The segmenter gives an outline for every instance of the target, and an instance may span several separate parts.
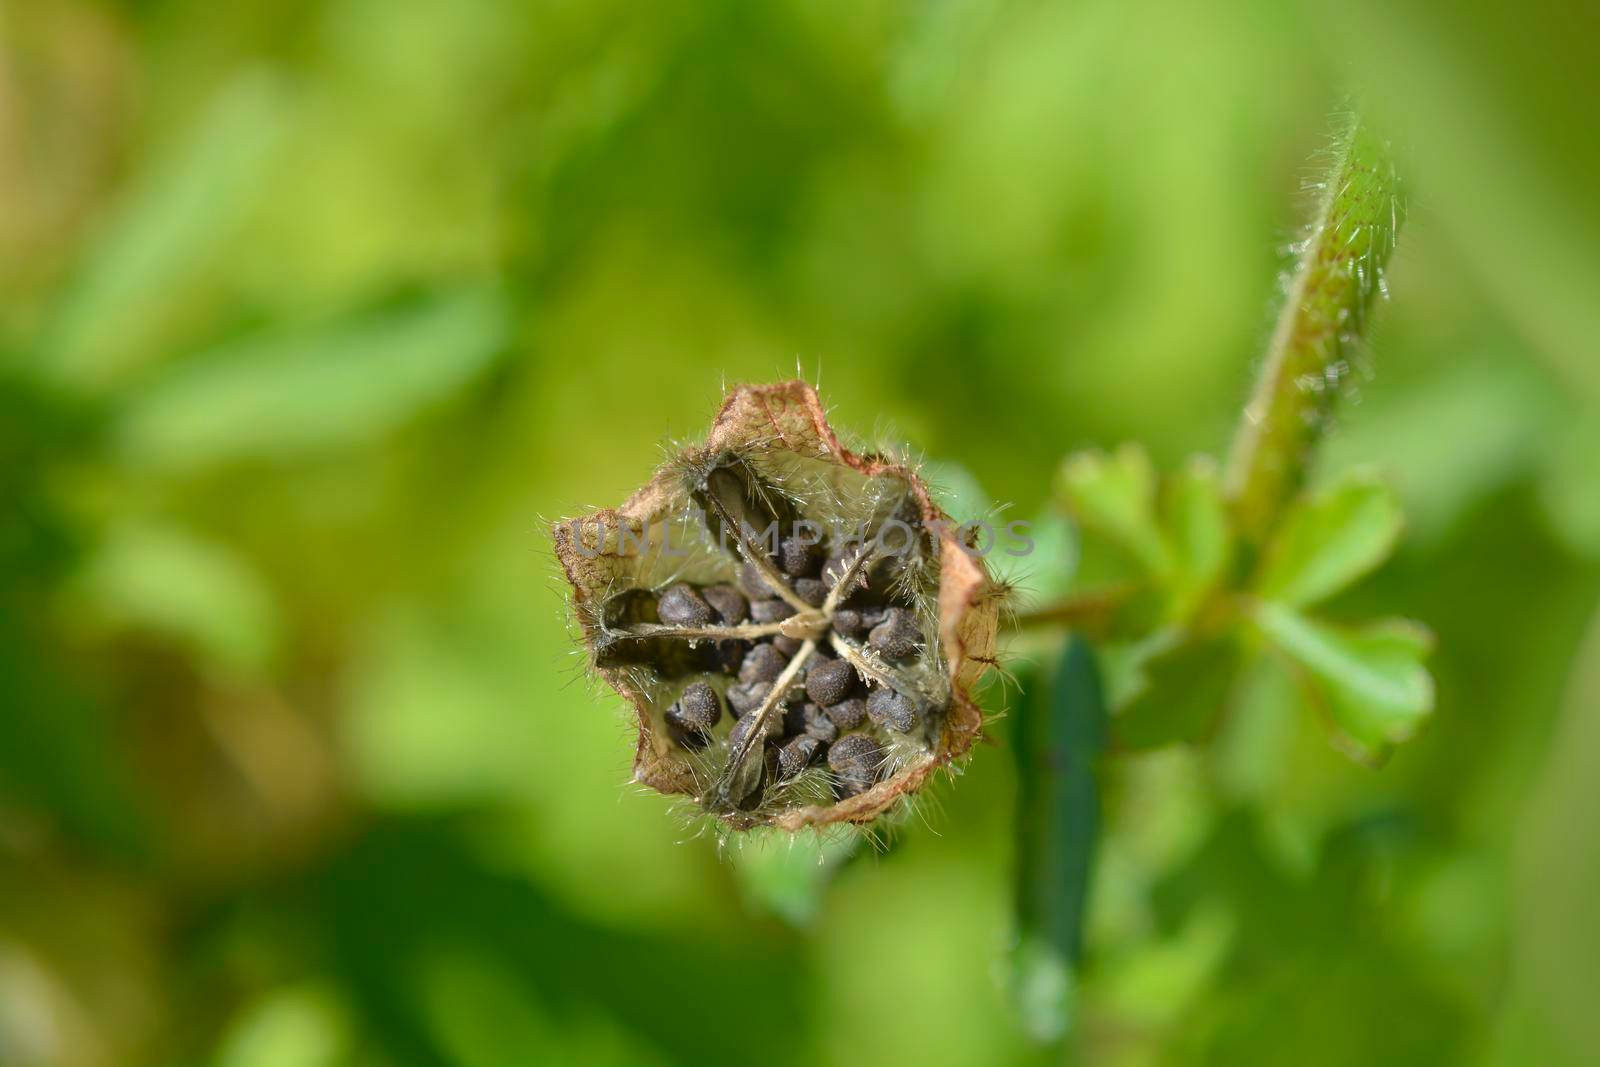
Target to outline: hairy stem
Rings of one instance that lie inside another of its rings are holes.
[[[1332,164],[1322,185],[1317,213],[1307,236],[1261,372],[1234,441],[1225,487],[1245,542],[1259,546],[1269,535],[1285,503],[1303,484],[1318,441],[1324,435],[1348,372],[1351,352],[1361,341],[1405,212],[1404,199],[1385,143],[1353,116],[1338,137]]]
[[[882,686],[892,689],[904,689],[905,685],[897,685],[893,672],[865,650],[851,643],[836,633],[830,633],[829,642],[836,653],[849,662],[862,677]]]

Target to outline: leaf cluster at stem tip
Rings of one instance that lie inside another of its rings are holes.
[[[1287,668],[1341,750],[1364,762],[1378,762],[1416,730],[1433,709],[1433,684],[1422,662],[1432,643],[1423,627],[1396,619],[1345,627],[1318,617],[1314,609],[1385,562],[1398,542],[1403,516],[1391,490],[1367,471],[1348,472],[1317,489],[1306,486],[1315,447],[1325,433],[1369,318],[1405,211],[1398,181],[1385,144],[1353,117],[1341,130],[1284,306],[1225,470],[1203,457],[1163,476],[1139,446],[1070,456],[1061,468],[1056,498],[1083,534],[1084,548],[1075,597],[1034,614],[1037,620],[1063,622],[1098,639],[1114,743],[1121,748],[1142,748],[1209,736],[1229,706],[1242,677],[1263,656]]]

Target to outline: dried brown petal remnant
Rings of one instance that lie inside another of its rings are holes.
[[[704,442],[674,457],[622,506],[555,524],[553,537],[592,666],[636,709],[639,732],[634,778],[664,793],[686,795],[733,829],[770,825],[790,830],[837,822],[870,822],[969,751],[983,723],[971,691],[993,659],[997,597],[981,561],[968,551],[913,469],[889,457],[852,452],[840,444],[813,389],[800,381],[731,391]]]

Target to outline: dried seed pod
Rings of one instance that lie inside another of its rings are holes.
[[[911,612],[902,607],[892,606],[885,610],[882,620],[870,630],[869,644],[884,657],[894,660],[901,660],[915,655],[924,637]]]
[[[813,667],[807,673],[805,684],[807,696],[818,705],[825,706],[838,704],[849,696],[858,681],[856,671],[847,660],[840,659],[823,662]]]
[[[866,713],[873,723],[879,727],[901,733],[908,733],[915,728],[918,718],[915,703],[908,697],[887,687],[880,687],[873,690],[866,702]]]
[[[840,444],[810,386],[789,382],[731,392],[704,443],[678,454],[622,506],[554,526],[555,553],[571,584],[574,612],[596,671],[635,707],[639,731],[634,777],[661,791],[694,797],[704,810],[732,829],[769,825],[791,830],[837,822],[870,822],[970,751],[983,719],[970,694],[992,662],[997,598],[980,560],[960,549],[954,530],[913,469],[889,457],[851,452]],[[698,711],[684,706],[690,686],[737,667],[739,681],[726,689],[725,702],[738,719],[724,744],[688,750]],[[832,803],[805,789],[774,789],[808,746],[798,744],[787,758],[769,740],[784,731],[816,743],[805,762],[816,759],[830,735],[829,764],[841,785]],[[872,689],[911,698],[914,730],[901,732],[904,714],[870,716],[858,680],[865,678]],[[710,535],[682,551],[667,551],[653,530],[703,514]],[[801,545],[800,531],[852,531],[850,540]],[[800,694],[803,683],[834,703],[809,711]],[[907,546],[905,554],[885,554],[886,540]],[[875,644],[871,634],[891,622]]]
[[[665,590],[659,598],[657,609],[661,622],[670,625],[690,627],[701,627],[710,623],[714,617],[711,607],[694,588],[686,583],[677,583]]]

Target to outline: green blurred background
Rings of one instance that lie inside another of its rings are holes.
[[[0,7],[0,1064],[15,1065],[1003,1064],[1030,1058],[1004,993],[1014,775],[1003,747],[985,747],[927,817],[836,870],[821,895],[804,847],[720,856],[656,798],[625,787],[630,746],[620,701],[581,678],[542,523],[622,496],[646,477],[666,438],[700,433],[727,381],[818,377],[841,425],[906,440],[1029,516],[1046,508],[1055,465],[1069,449],[1140,439],[1166,464],[1225,445],[1268,331],[1281,274],[1334,113],[1355,91],[1392,138],[1416,197],[1372,346],[1324,469],[1376,461],[1403,491],[1411,524],[1400,557],[1335,610],[1413,614],[1438,632],[1436,719],[1381,772],[1343,761],[1286,694],[1246,738],[1113,762],[1075,1027],[1085,1063],[1595,1064],[1600,1053],[1600,358],[1597,8],[1580,3],[1240,2],[1207,7],[1107,0],[794,0],[698,2],[7,0]]]

